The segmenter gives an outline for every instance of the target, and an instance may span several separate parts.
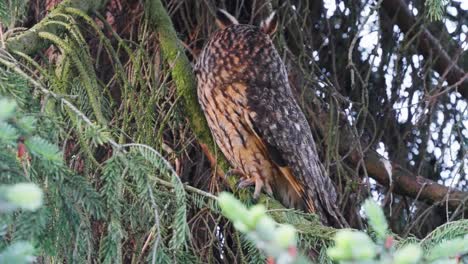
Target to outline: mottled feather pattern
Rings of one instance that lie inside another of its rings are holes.
[[[261,31],[256,26],[235,24],[215,32],[203,49],[195,68],[197,74],[199,101],[204,111],[214,138],[227,158],[235,169],[242,172],[244,178],[251,179],[256,186],[256,193],[261,188],[271,192],[286,206],[317,213],[325,224],[331,222],[338,226],[345,226],[346,222],[341,215],[336,204],[336,191],[330,179],[321,167],[310,128],[304,115],[293,96],[288,81],[285,67],[269,36]]]

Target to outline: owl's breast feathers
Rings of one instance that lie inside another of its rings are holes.
[[[332,183],[321,167],[310,128],[290,89],[285,68],[268,35],[259,31],[257,27],[246,25],[235,25],[216,32],[204,48],[196,65],[199,100],[207,118],[210,128],[217,143],[226,157],[235,168],[243,173],[245,177],[254,179],[255,183],[265,187],[267,191],[271,188],[275,196],[287,206],[318,213],[323,223],[329,223],[328,218],[336,225],[346,225],[336,205],[336,192]]]

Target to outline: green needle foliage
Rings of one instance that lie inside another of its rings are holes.
[[[347,229],[339,230],[334,237],[334,246],[327,249],[327,254],[331,259],[341,264],[354,263],[381,264],[391,263],[395,264],[438,263],[458,263],[459,259],[467,258],[468,248],[468,236],[466,232],[466,221],[452,222],[454,230],[459,226],[465,226],[465,234],[455,239],[448,239],[423,250],[423,245],[432,235],[420,241],[409,243],[410,239],[406,240],[396,240],[392,236],[382,210],[372,199],[367,199],[363,205],[369,224],[369,232],[375,234],[374,240],[365,232]],[[267,213],[263,205],[256,205],[248,209],[230,193],[221,193],[217,199],[224,215],[233,223],[235,228],[246,235],[248,239],[275,263],[281,264],[292,263],[310,263],[305,258],[297,254],[296,244],[297,236],[295,228],[289,225],[279,225]]]
[[[15,91],[4,90],[0,96],[0,143],[3,147],[0,152],[0,182],[5,185],[0,186],[1,191],[0,204],[3,216],[0,223],[2,234],[0,241],[0,249],[4,249],[3,258],[16,261],[3,263],[29,263],[28,257],[15,258],[19,256],[27,256],[32,246],[21,241],[31,240],[32,244],[39,249],[39,253],[55,248],[54,244],[58,237],[70,238],[70,235],[83,229],[84,220],[90,215],[99,216],[101,210],[99,196],[95,190],[85,181],[79,180],[79,176],[67,168],[63,162],[62,153],[56,144],[51,143],[54,137],[54,133],[47,132],[51,121],[35,112],[28,112],[37,108],[33,106],[35,102],[20,103],[11,98],[19,97],[26,99],[28,95],[17,92],[25,88],[20,86],[25,83],[19,79],[7,79],[16,82],[2,85]],[[47,191],[44,197],[38,186]],[[45,207],[39,208],[44,198]],[[7,70],[0,68],[0,72],[5,74]],[[23,210],[13,213],[15,208]]]
[[[365,232],[350,230],[342,230],[338,231],[334,238],[335,246],[328,249],[328,254],[330,258],[343,264],[350,263],[365,263],[374,264],[384,263],[405,264],[428,263],[459,263],[459,259],[463,259],[467,260],[465,255],[468,253],[468,237],[465,226],[465,233],[456,238],[452,239],[443,240],[429,247],[424,247],[425,241],[434,235],[431,234],[426,238],[420,241],[402,240],[398,241],[393,237],[388,229],[388,225],[383,213],[379,206],[373,200],[369,199],[362,205],[368,220],[370,233],[376,234],[373,241]],[[461,221],[449,223],[454,227],[445,227],[449,229],[456,230],[461,226],[466,225],[466,219]]]
[[[41,190],[35,184],[29,183],[20,183],[12,185],[4,186],[0,186],[0,199],[2,200],[0,210],[0,212],[4,212],[10,210],[14,210],[18,208],[26,210],[33,211],[37,210],[42,204],[43,200],[43,194]]]
[[[0,185],[0,216],[2,220],[5,215],[7,216],[15,210],[35,211],[43,204],[43,192],[37,185],[30,183],[19,183],[12,185]],[[35,259],[35,250],[33,246],[30,242],[22,241],[17,241],[8,246],[2,251],[0,251],[0,263],[13,263],[24,264],[33,262]],[[6,235],[4,231],[0,229],[0,238]],[[0,219],[0,225],[6,224]]]
[[[445,7],[449,2],[449,0],[426,0],[425,5],[427,8],[427,14],[428,18],[432,21],[438,21],[442,19],[444,15],[445,11]]]
[[[43,203],[43,192],[37,185],[29,182],[20,182],[13,184],[7,184],[0,185],[0,238],[3,246],[0,250],[0,263],[30,263],[35,260],[34,254],[35,252],[33,245],[27,241],[18,240],[6,246],[4,239],[9,235],[7,231],[16,210],[29,211],[33,212],[39,209]],[[27,160],[26,153],[20,154],[21,146],[18,146],[17,140],[20,136],[20,131],[32,132],[30,124],[34,122],[30,117],[26,120],[20,117],[21,122],[17,122],[13,121],[18,118],[16,109],[18,105],[12,100],[0,97],[0,144],[5,147],[0,155],[1,159],[0,162],[1,170],[7,169],[9,165],[7,162],[16,163]],[[36,147],[40,147],[34,141],[29,146]],[[51,154],[46,149],[42,153],[47,155]],[[14,154],[18,155],[19,160],[15,161]],[[37,137],[43,143],[48,143],[43,139]],[[18,151],[14,152],[16,146]],[[15,180],[26,180],[24,178]],[[12,169],[12,172],[16,170]]]
[[[271,217],[267,215],[264,205],[256,205],[248,209],[230,193],[221,193],[218,198],[218,202],[223,214],[233,223],[235,228],[247,236],[247,238],[251,241],[275,263],[281,264],[296,263],[308,263],[304,257],[297,255],[297,236],[295,228],[289,224],[280,225],[274,221]]]
[[[30,0],[6,0],[0,2],[0,24],[2,23],[6,25],[8,25],[13,24],[19,20],[21,20],[25,14],[26,8],[29,1]]]
[[[33,246],[28,242],[23,241],[19,241],[14,243],[5,249],[4,251],[0,252],[0,261],[1,263],[5,263],[26,264],[31,263],[36,259],[34,256],[35,251]]]
[[[183,92],[194,86],[193,78],[185,78],[190,68],[188,60],[179,57],[183,52],[170,53],[172,44],[184,51],[174,31],[166,32],[164,44],[152,27],[162,22],[136,16],[139,24],[129,26],[131,33],[116,33],[112,24],[98,14],[87,14],[78,6],[86,0],[64,2],[75,7],[57,8],[44,20],[37,24],[38,28],[45,24],[57,27],[50,32],[40,31],[39,38],[53,44],[50,52],[36,52],[39,46],[24,50],[33,53],[29,56],[19,51],[0,49],[0,194],[0,206],[5,208],[0,219],[0,263],[30,261],[33,256],[38,256],[47,263],[222,263],[228,261],[239,263],[264,263],[268,257],[280,263],[308,263],[301,255],[313,250],[319,263],[331,263],[331,259],[346,261],[364,258],[370,261],[390,260],[400,264],[416,258],[414,252],[423,252],[421,258],[428,261],[445,259],[464,252],[463,235],[468,232],[466,221],[453,222],[437,229],[424,239],[396,239],[389,249],[384,243],[391,234],[378,205],[369,202],[364,206],[369,218],[370,232],[346,231],[338,232],[332,228],[321,226],[315,216],[280,206],[271,199],[262,197],[260,202],[266,204],[248,209],[225,193],[217,204],[217,197],[211,194],[223,189],[224,180],[210,174],[209,165],[197,144],[191,123],[185,110],[187,106],[198,107],[195,98],[187,98]],[[27,3],[18,1],[0,1],[0,17],[11,24],[15,22],[6,3]],[[250,205],[248,190],[243,190],[242,201]],[[327,250],[334,242],[336,248],[327,256]],[[202,36],[194,30],[193,37],[197,39]],[[194,21],[186,20],[186,24],[195,26]],[[167,27],[174,26],[165,18]],[[29,195],[16,195],[26,190]],[[161,12],[164,5],[156,5]],[[34,191],[42,189],[42,196]]]

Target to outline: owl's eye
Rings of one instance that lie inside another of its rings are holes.
[[[218,9],[216,13],[216,23],[220,29],[223,29],[229,26],[234,24],[235,25],[239,24],[239,23],[235,17],[234,17],[225,10],[221,9]]]

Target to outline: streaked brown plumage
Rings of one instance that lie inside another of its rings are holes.
[[[238,24],[237,20],[221,9],[217,14],[217,23],[221,29],[214,33],[202,51],[195,67],[198,81],[198,97],[213,135],[220,148],[235,170],[243,176],[240,186],[255,185],[255,198],[263,189],[275,196],[286,206],[317,213],[325,224],[331,223],[337,226],[346,226],[346,222],[339,212],[336,203],[336,191],[331,181],[325,173],[319,161],[311,131],[303,113],[293,97],[288,81],[285,68],[270,38],[276,30],[277,23],[276,16],[272,15],[262,23],[260,27]]]

